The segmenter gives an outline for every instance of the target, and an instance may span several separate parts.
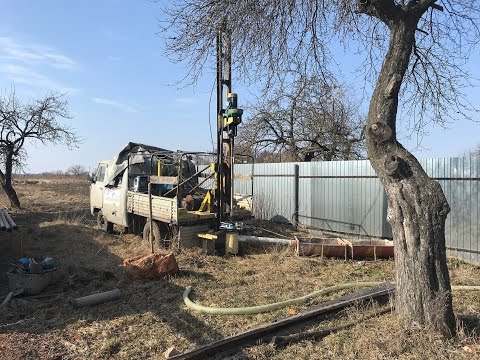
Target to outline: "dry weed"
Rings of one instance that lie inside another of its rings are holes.
[[[248,246],[241,256],[221,257],[204,256],[199,249],[178,250],[175,254],[181,270],[177,275],[158,281],[127,281],[123,274],[122,259],[149,252],[136,235],[104,234],[93,227],[93,218],[88,217],[88,183],[82,179],[66,178],[30,179],[17,185],[25,208],[14,216],[21,229],[17,236],[22,238],[24,255],[38,257],[46,255],[52,256],[63,274],[63,280],[54,287],[61,295],[34,301],[14,300],[8,309],[0,313],[0,347],[2,358],[129,359],[159,358],[171,345],[182,351],[249,329],[265,322],[289,315],[286,308],[265,314],[239,316],[216,316],[192,312],[184,306],[181,295],[188,284],[194,287],[193,300],[204,305],[225,307],[258,305],[297,297],[327,286],[351,281],[391,281],[395,278],[393,261],[360,262],[294,256],[292,249],[282,246]],[[304,341],[279,350],[268,342],[249,347],[232,358],[241,359],[460,359],[475,358],[480,355],[463,350],[465,346],[479,344],[480,294],[473,292],[454,293],[454,307],[459,319],[459,336],[454,340],[446,341],[421,330],[403,328],[392,313],[360,322],[355,326],[328,336],[319,341]],[[120,300],[89,308],[73,310],[69,304],[69,299],[118,288],[123,292]],[[349,308],[338,316],[327,317],[321,322],[309,326],[308,330],[317,330],[359,319],[378,307],[366,306]],[[453,284],[480,285],[480,270],[464,263],[450,262],[450,272]],[[0,262],[7,263],[19,257],[19,239],[12,249],[7,242],[0,242]],[[255,221],[254,226],[291,236],[293,230],[287,226],[272,225]],[[300,306],[296,310],[339,296],[341,291]],[[272,236],[266,231],[257,229],[255,235]],[[4,294],[8,291],[4,278],[0,290]],[[1,205],[7,201],[0,197]]]

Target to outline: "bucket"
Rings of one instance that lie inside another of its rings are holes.
[[[238,250],[239,234],[237,233],[226,233],[225,252],[227,254],[231,253],[230,254],[234,255],[238,254]]]
[[[28,295],[38,294],[48,286],[51,280],[53,271],[51,271],[41,274],[19,274],[7,272],[7,276],[9,281],[9,288],[11,292],[17,289],[23,288],[24,290],[23,294]]]

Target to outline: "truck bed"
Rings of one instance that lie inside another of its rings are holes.
[[[186,224],[207,221],[215,218],[215,214],[206,212],[192,211],[188,211],[184,208],[178,208],[176,198],[171,198],[156,196],[152,195],[152,218],[166,223],[181,224]],[[149,215],[149,202],[148,195],[146,194],[131,191],[127,191],[127,211],[130,213],[142,216],[148,219]]]
[[[177,202],[176,198],[170,198],[155,196],[152,195],[152,219],[168,223],[177,223],[178,219]],[[128,191],[127,194],[127,208],[128,212],[148,218],[149,216],[149,199],[148,195],[136,192]]]

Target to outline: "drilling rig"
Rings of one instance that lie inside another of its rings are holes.
[[[233,190],[234,186],[235,138],[237,134],[237,126],[241,123],[242,119],[243,110],[238,107],[238,95],[232,91],[232,68],[231,53],[232,55],[231,33],[225,26],[221,26],[217,33],[216,46],[216,53],[217,71],[216,75],[217,93],[217,160],[215,166],[216,175],[215,180],[215,196],[216,226],[217,230],[224,228],[231,228],[236,226],[230,222],[229,226],[225,221],[227,217],[233,222],[234,195]],[[224,104],[223,95],[225,89],[225,94],[226,102]]]
[[[235,151],[235,138],[237,134],[237,128],[242,120],[243,110],[238,107],[238,95],[232,91],[232,54],[231,33],[223,24],[217,32],[216,45],[216,65],[217,103],[217,143],[216,162],[213,166],[215,177],[214,191],[215,229],[215,234],[197,234],[203,241],[203,248],[205,253],[210,254],[215,253],[215,245],[225,246],[225,252],[234,254],[238,253],[238,231],[243,228],[243,223],[235,222],[234,217],[234,177]],[[224,103],[224,92],[226,101]]]
[[[150,245],[152,253],[155,246],[169,246],[174,242],[180,247],[196,246],[201,238],[204,250],[208,253],[215,253],[215,245],[225,245],[226,252],[236,253],[238,249],[238,231],[244,225],[235,221],[234,212],[234,169],[235,155],[234,151],[237,128],[242,120],[243,110],[238,108],[238,95],[232,92],[231,60],[232,48],[230,32],[223,26],[217,33],[216,45],[217,121],[217,149],[215,153],[172,151],[156,147],[132,142],[127,144],[113,159],[100,162],[96,172],[92,177],[92,184],[90,190],[90,206],[92,215],[97,216],[98,226],[108,232],[112,232],[114,224],[123,226],[126,231],[143,234],[144,241]],[[236,250],[228,251],[230,243],[236,244]],[[213,178],[213,186],[209,185],[201,186]]]

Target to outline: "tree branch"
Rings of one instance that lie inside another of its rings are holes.
[[[357,0],[356,4],[357,6],[357,13],[364,14],[377,18],[390,27],[393,23],[406,14],[405,10],[403,9],[401,5],[396,4],[394,0]]]
[[[438,0],[421,0],[415,3],[417,4],[413,6],[413,8],[418,15],[421,16],[431,7],[436,10],[443,11],[443,7],[434,3]]]

